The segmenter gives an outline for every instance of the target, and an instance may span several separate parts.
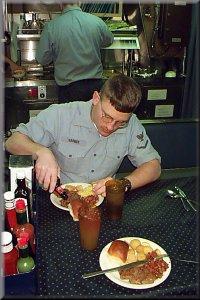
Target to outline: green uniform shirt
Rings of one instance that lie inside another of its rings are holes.
[[[43,65],[47,65],[53,61],[54,67],[54,76],[57,84],[63,86],[75,81],[94,78],[101,78],[103,70],[101,59],[101,48],[109,46],[113,43],[114,37],[103,20],[100,18],[91,14],[83,12],[80,7],[74,7],[66,8],[61,15],[46,23],[42,32],[41,35],[36,52],[36,60]]]
[[[135,167],[137,167],[144,163],[156,158],[160,161],[160,157],[158,153],[153,147],[148,137],[144,128],[134,113],[131,117],[127,127],[119,129],[107,137],[100,136],[93,123],[90,117],[90,113],[92,105],[92,100],[86,102],[78,101],[61,104],[53,104],[33,118],[26,124],[21,123],[15,130],[27,135],[34,141],[52,149],[55,156],[61,169],[61,183],[76,182],[89,182],[114,175],[118,169],[125,155],[127,155]]]

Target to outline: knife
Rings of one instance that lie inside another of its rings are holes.
[[[92,272],[88,273],[84,273],[82,276],[84,279],[100,275],[104,274],[108,272],[112,272],[115,271],[129,268],[144,264],[150,261],[150,259],[146,259],[144,260],[138,261],[126,264],[116,267],[103,270],[99,271]],[[168,257],[170,255],[166,254],[163,254],[158,256],[154,259],[160,259],[164,257]]]

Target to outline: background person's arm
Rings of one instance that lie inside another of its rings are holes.
[[[36,173],[36,177],[39,184],[43,186],[44,189],[49,189],[50,194],[54,189],[56,184],[57,176],[59,176],[60,169],[56,160],[51,150],[48,148],[32,141],[29,137],[19,132],[14,132],[7,140],[5,143],[5,149],[12,154],[19,155],[32,155],[34,160],[36,160],[35,169]]]
[[[25,71],[25,69],[24,68],[13,61],[8,57],[6,56],[4,56],[4,59],[5,63],[9,64],[10,66],[11,71],[13,72],[17,70],[20,70]]]

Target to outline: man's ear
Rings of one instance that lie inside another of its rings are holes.
[[[94,105],[98,104],[98,103],[100,100],[100,93],[99,93],[96,91],[94,91],[92,100],[93,104]]]

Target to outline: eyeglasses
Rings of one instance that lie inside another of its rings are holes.
[[[100,99],[99,103],[100,101],[101,111],[101,117],[103,121],[107,124],[112,123],[114,120],[115,122],[115,127],[120,128],[124,128],[128,126],[129,119],[128,121],[116,121],[110,116],[106,114],[102,107],[102,102]]]

